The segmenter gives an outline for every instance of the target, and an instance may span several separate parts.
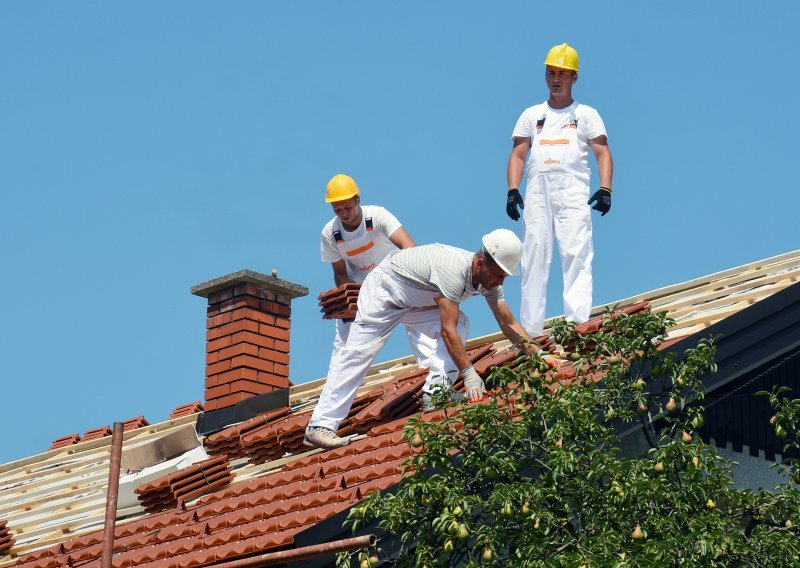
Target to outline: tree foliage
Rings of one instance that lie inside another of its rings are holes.
[[[437,423],[410,418],[403,435],[416,450],[407,465],[415,473],[402,481],[395,493],[373,494],[353,510],[348,521],[354,529],[376,521],[403,549],[390,562],[397,566],[518,566],[522,567],[585,566],[787,566],[800,564],[798,473],[796,462],[781,465],[787,481],[773,491],[737,489],[732,484],[732,463],[722,458],[696,434],[703,422],[703,386],[699,377],[715,369],[713,339],[705,339],[680,357],[657,350],[672,322],[664,313],[627,315],[609,309],[598,332],[578,334],[573,324],[560,320],[552,331],[577,372],[570,384],[562,384],[540,356],[522,356],[516,368],[497,367],[486,381],[495,394],[483,404],[447,404],[445,418]],[[783,391],[772,393],[776,432],[788,436],[787,444],[798,442],[794,434],[800,415],[800,402],[779,398]],[[620,450],[620,432],[639,424],[652,447],[642,455],[627,455]],[[370,552],[339,557],[339,565],[377,566],[381,553]]]

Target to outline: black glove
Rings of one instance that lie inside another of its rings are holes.
[[[610,211],[611,205],[611,190],[601,186],[591,197],[588,202],[589,205],[596,204],[591,208],[600,212],[602,217],[603,216]]]
[[[509,189],[507,198],[506,211],[510,218],[515,221],[519,220],[520,214],[517,207],[524,209],[524,203],[518,189]]]

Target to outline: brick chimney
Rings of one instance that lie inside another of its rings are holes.
[[[191,294],[208,298],[205,395],[205,410],[209,411],[231,406],[249,397],[292,386],[289,380],[289,354],[291,299],[309,294],[307,288],[278,278],[276,271],[270,276],[248,270],[243,270],[191,287]]]

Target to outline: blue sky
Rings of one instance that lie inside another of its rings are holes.
[[[320,319],[314,296],[332,286],[331,269],[319,260],[319,230],[332,214],[323,197],[325,184],[334,173],[347,172],[359,182],[365,203],[383,205],[396,214],[418,243],[441,242],[474,249],[482,234],[496,227],[521,228],[505,216],[505,171],[513,125],[523,109],[547,99],[542,62],[550,46],[567,41],[579,50],[582,68],[574,96],[599,110],[606,123],[615,163],[613,210],[604,218],[595,217],[595,305],[798,248],[798,184],[795,169],[799,128],[796,25],[800,12],[796,2],[572,2],[572,12],[531,2],[6,2],[0,3],[0,234],[4,307],[0,338],[2,397],[0,463],[45,451],[54,438],[144,414],[152,423],[164,420],[175,406],[203,397],[205,300],[189,295],[190,286],[246,267],[309,286],[312,294],[293,303],[291,372],[294,383],[320,378],[326,372],[333,327]],[[497,330],[487,308],[477,299],[465,304],[474,337]],[[553,273],[547,315],[561,314],[560,275]],[[398,333],[378,360],[406,355],[405,339]],[[518,312],[519,278],[506,285],[512,309]]]

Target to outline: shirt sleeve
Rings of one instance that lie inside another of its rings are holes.
[[[376,207],[373,213],[373,220],[377,228],[383,232],[388,239],[398,229],[402,227],[402,225],[394,215],[383,207]]]
[[[585,120],[586,134],[588,140],[591,140],[598,137],[598,136],[607,135],[604,123],[598,112],[594,108],[586,107],[584,115]]]
[[[332,263],[343,259],[334,241],[331,224],[329,222],[323,229],[321,235],[321,245],[320,249],[322,261]]]
[[[465,283],[467,275],[463,270],[459,270],[456,266],[449,264],[440,265],[431,267],[430,281],[439,291],[444,297],[459,304],[465,289]]]
[[[530,115],[530,109],[526,109],[519,117],[512,134],[512,138],[530,138],[532,134]]]

